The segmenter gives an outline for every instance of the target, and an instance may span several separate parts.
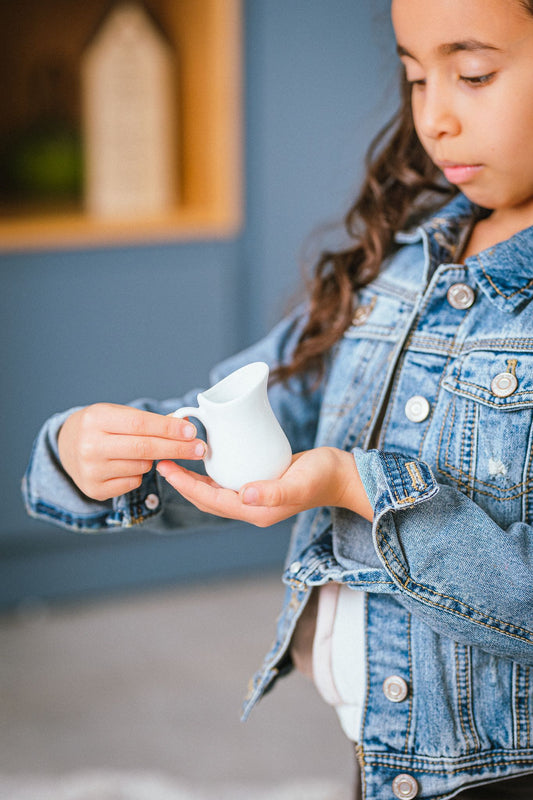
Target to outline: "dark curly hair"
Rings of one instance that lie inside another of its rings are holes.
[[[395,233],[404,227],[415,223],[432,210],[436,210],[456,193],[457,189],[443,180],[440,170],[434,165],[420,143],[415,130],[411,107],[411,91],[402,68],[400,90],[401,100],[399,110],[372,142],[365,158],[366,175],[358,196],[344,219],[344,226],[353,245],[343,250],[322,252],[308,287],[310,299],[308,319],[289,363],[279,367],[273,374],[274,380],[285,380],[295,374],[306,371],[320,375],[325,354],[343,335],[352,320],[354,291],[370,282],[377,276],[384,258],[393,251]],[[533,0],[518,0],[526,11],[533,14]]]

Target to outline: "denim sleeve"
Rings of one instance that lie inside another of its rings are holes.
[[[57,439],[60,428],[66,419],[75,409],[70,409],[51,418],[44,424],[35,441],[27,470],[22,483],[22,493],[28,514],[73,530],[83,532],[103,532],[142,524],[151,530],[164,532],[181,528],[223,522],[220,518],[204,514],[187,502],[153,469],[144,478],[142,484],[137,490],[105,502],[93,501],[80,492],[62,468],[58,454]],[[270,388],[269,397],[273,410],[289,438],[294,452],[313,447],[320,404],[320,387],[311,389],[301,377],[286,384],[277,383]],[[281,322],[265,339],[218,365],[212,370],[209,381],[212,385],[234,370],[252,361],[263,360],[273,368],[288,359],[298,339],[305,316],[303,309],[298,310]],[[134,401],[130,405],[159,414],[169,414],[181,405],[196,405],[196,397],[200,389],[196,389],[179,398],[158,401],[144,398]],[[186,465],[192,469],[202,469],[201,463],[191,461]]]
[[[169,529],[209,523],[212,519],[207,515],[203,515],[179,497],[154,469],[145,475],[139,488],[125,495],[103,502],[94,501],[83,494],[76,486],[62,468],[58,453],[57,439],[59,431],[66,418],[77,409],[73,408],[53,416],[43,426],[36,437],[28,466],[22,481],[22,493],[27,512],[31,516],[77,532],[88,533],[98,533],[127,528],[142,523],[155,530],[165,531]],[[143,400],[130,404],[157,413],[169,413],[177,407],[171,402],[159,403]]]
[[[478,506],[466,496],[450,486],[438,484],[427,464],[395,453],[355,450],[354,455],[363,484],[375,511],[373,526],[374,546],[384,568],[397,589],[397,597],[404,606],[423,619],[432,629],[457,641],[477,646],[495,654],[533,665],[533,529],[520,521],[503,530]]]

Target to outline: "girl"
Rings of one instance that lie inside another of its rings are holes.
[[[222,489],[204,476],[175,464],[175,459],[201,459],[206,449],[190,422],[164,416],[193,396],[160,403],[142,401],[129,407],[100,404],[55,416],[39,435],[23,487],[30,512],[85,531],[143,522],[157,528],[193,523],[194,507],[217,517],[243,519],[263,527],[298,513],[285,572],[286,600],[275,643],[251,685],[244,716],[264,692],[295,664],[312,676],[324,697],[336,707],[343,727],[356,744],[361,773],[359,795],[370,799],[532,797],[533,769],[533,625],[533,2],[529,0],[392,0],[392,15],[403,72],[401,111],[371,147],[366,182],[346,221],[354,244],[342,252],[324,253],[317,267],[309,303],[280,324],[267,339],[214,370],[213,381],[250,360],[266,360],[277,372],[269,399],[297,454],[282,479],[245,485],[238,493]]]

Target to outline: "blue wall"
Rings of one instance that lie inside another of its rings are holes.
[[[0,532],[0,602],[12,603],[30,595],[61,596],[196,577],[204,553],[210,553],[210,572],[279,563],[286,542],[287,526],[260,535],[240,525],[215,541],[204,533],[157,538],[141,533],[90,538],[67,534],[27,518],[20,500],[19,485],[37,427],[55,410],[105,399],[122,403],[142,395],[167,397],[204,382],[210,365],[265,333],[281,314],[291,294],[299,286],[302,245],[317,225],[341,218],[358,184],[363,154],[370,138],[395,107],[395,66],[387,0],[361,2],[347,0],[245,0],[246,222],[240,237],[228,241],[9,255],[1,255],[2,462],[0,468],[3,510]]]

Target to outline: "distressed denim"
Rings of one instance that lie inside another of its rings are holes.
[[[402,774],[417,797],[444,800],[465,787],[533,772],[533,344],[533,228],[457,264],[457,252],[474,220],[484,213],[460,194],[417,229],[398,236],[397,248],[373,283],[359,291],[353,323],[329,357],[322,384],[312,389],[303,377],[271,388],[270,400],[296,451],[329,444],[352,452],[375,514],[372,525],[348,510],[321,508],[302,513],[296,520],[283,578],[286,596],[273,645],[250,685],[243,716],[291,665],[288,645],[312,588],[335,580],[365,592],[366,636],[366,697],[358,748],[366,798],[389,800]],[[138,491],[104,504],[87,501],[61,471],[57,455],[57,432],[66,415],[53,417],[38,435],[23,486],[29,512],[81,531],[107,530],[143,522],[156,530],[198,524],[201,517],[152,471]],[[213,371],[213,382],[248,361],[262,359],[273,365],[288,358],[299,334],[306,309],[299,309],[261,342]],[[409,691],[401,702],[391,702],[382,686],[391,674],[403,679]],[[163,414],[194,399],[193,394],[161,403],[143,399],[134,404]],[[459,284],[470,288],[471,300],[461,304],[448,291]]]

